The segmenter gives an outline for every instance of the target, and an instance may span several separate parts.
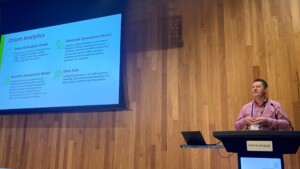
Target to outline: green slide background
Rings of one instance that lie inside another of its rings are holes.
[[[3,52],[5,39],[5,35],[1,35],[0,48],[0,70],[1,72],[2,64]]]

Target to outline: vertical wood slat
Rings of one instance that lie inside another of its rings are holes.
[[[251,81],[256,78],[265,78],[269,83],[269,97],[282,103],[297,130],[299,130],[300,111],[299,107],[300,89],[300,0],[201,0],[176,0],[172,1],[158,0],[148,0],[144,1],[130,0],[126,18],[128,22],[126,45],[127,90],[130,104],[130,110],[119,112],[99,112],[50,114],[0,115],[0,167],[27,169],[53,168],[62,169],[159,169],[212,168],[237,169],[237,163],[235,155],[227,159],[220,158],[216,151],[195,149],[185,150],[180,149],[179,145],[184,143],[179,131],[186,130],[201,130],[207,142],[212,143],[218,141],[212,137],[212,132],[216,130],[233,130],[233,124],[243,104],[251,100]],[[300,169],[300,152],[295,155],[285,155],[285,163],[286,169]],[[173,17],[182,18],[182,23],[171,23]],[[176,24],[183,27],[176,33],[172,32]],[[170,45],[173,40],[177,42],[182,40],[184,44]],[[228,154],[224,151],[220,151],[223,156]],[[171,39],[170,35],[176,37],[179,39]]]
[[[290,6],[291,4],[291,10],[293,22],[293,26],[294,32],[298,32],[296,33],[300,32],[300,18],[296,16],[299,16],[300,10],[300,4],[298,0],[291,0]]]

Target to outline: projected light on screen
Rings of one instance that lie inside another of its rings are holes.
[[[120,105],[120,70],[121,48],[121,14],[114,15],[65,24],[43,28],[2,35],[0,47],[1,54],[0,59],[0,111],[31,109],[81,107],[84,106],[95,106]]]

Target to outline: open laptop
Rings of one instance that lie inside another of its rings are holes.
[[[204,146],[208,146],[217,145],[215,144],[206,144],[206,143],[200,131],[183,131],[181,132],[186,142],[186,145],[193,145],[200,146],[200,145]]]

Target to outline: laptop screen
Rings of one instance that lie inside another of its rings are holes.
[[[187,145],[206,145],[206,143],[200,131],[183,131],[181,132],[185,140]]]

